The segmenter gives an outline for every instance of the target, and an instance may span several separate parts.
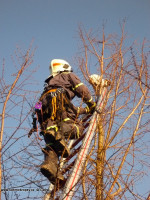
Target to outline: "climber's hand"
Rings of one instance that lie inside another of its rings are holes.
[[[96,103],[94,102],[90,103],[92,102],[88,103],[88,104],[85,108],[81,107],[75,108],[77,109],[77,113],[78,115],[85,114],[93,114],[95,110],[96,106]]]
[[[89,105],[84,109],[86,109],[86,113],[93,114],[95,110],[96,106],[96,103],[95,102]]]

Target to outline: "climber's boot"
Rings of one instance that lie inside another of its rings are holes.
[[[56,182],[56,180],[60,182],[64,180],[64,178],[60,171],[58,169],[58,158],[55,152],[50,150],[51,151],[48,151],[44,149],[42,150],[44,153],[45,157],[45,161],[41,164],[40,169],[41,173],[46,177],[47,177],[49,181],[53,184],[57,183]]]
[[[54,151],[58,154],[56,155],[61,156],[65,158],[69,156],[70,153],[66,143],[65,140],[65,138],[61,135],[59,131],[56,132],[52,129],[48,130],[50,131],[46,131],[44,136],[45,138],[46,143],[50,145]]]

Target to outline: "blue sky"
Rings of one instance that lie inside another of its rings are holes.
[[[127,19],[126,28],[125,30],[132,39],[131,41],[136,40],[140,43],[144,37],[150,40],[150,22],[149,24],[150,16],[150,0],[101,0],[34,0],[0,0],[0,63],[4,57],[5,58],[7,67],[11,73],[13,70],[11,56],[14,52],[17,45],[24,49],[28,48],[32,40],[34,41],[32,46],[37,47],[34,59],[34,65],[40,67],[36,74],[40,81],[40,87],[43,86],[43,81],[49,74],[48,66],[52,58],[62,58],[68,60],[76,72],[77,67],[74,62],[74,57],[78,50],[78,40],[79,42],[78,27],[81,23],[87,30],[91,29],[95,31],[102,28],[103,22],[106,22],[105,29],[105,34],[120,33],[120,29],[119,22],[126,18]]]
[[[14,72],[14,69],[11,57],[14,53],[16,46],[20,46],[23,49],[27,49],[33,39],[33,47],[37,47],[35,53],[33,66],[39,66],[39,70],[35,73],[35,77],[39,80],[39,84],[35,90],[42,90],[44,81],[49,75],[49,66],[51,59],[58,58],[66,59],[72,66],[76,73],[78,68],[73,60],[78,50],[79,42],[78,27],[81,23],[87,30],[91,29],[94,31],[101,30],[104,22],[105,22],[105,33],[108,34],[115,33],[119,34],[121,32],[119,23],[124,19],[126,19],[126,23],[125,30],[128,34],[129,38],[129,43],[135,40],[140,43],[141,43],[144,38],[150,39],[150,0],[0,0],[0,69],[1,67],[2,59],[5,58],[7,73],[6,75],[8,82],[10,78],[10,74]]]

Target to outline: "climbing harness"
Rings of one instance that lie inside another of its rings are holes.
[[[53,121],[57,119],[60,119],[62,113],[65,109],[64,104],[64,100],[65,92],[63,88],[53,88],[55,89],[51,89],[46,92],[40,97],[39,102],[36,103],[35,108],[36,111],[41,111],[40,115],[41,114],[43,117],[43,114],[47,114],[48,115],[47,117]],[[43,120],[42,121],[43,123]]]

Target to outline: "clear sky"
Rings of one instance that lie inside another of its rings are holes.
[[[65,59],[76,69],[75,63],[73,61],[74,57],[78,50],[78,25],[81,24],[88,30],[92,28],[95,31],[102,28],[103,22],[106,22],[105,30],[107,34],[116,33],[120,32],[119,22],[124,19],[127,18],[126,31],[133,39],[132,40],[142,41],[144,37],[150,40],[150,0],[0,0],[0,64],[3,58],[6,58],[6,63],[11,73],[12,67],[12,62],[9,55],[13,55],[17,45],[24,49],[28,48],[33,39],[33,46],[37,48],[34,59],[34,65],[40,67],[36,74],[40,79],[40,85],[43,85],[43,81],[49,74],[48,66],[52,58],[60,58]]]
[[[39,81],[39,89],[43,89],[43,82],[49,75],[49,65],[51,60],[55,58],[59,58],[66,59],[71,64],[75,71],[78,69],[74,62],[74,58],[78,50],[78,40],[79,42],[78,27],[81,23],[87,30],[91,29],[96,31],[102,28],[103,23],[106,22],[105,29],[106,34],[116,33],[120,34],[120,29],[119,22],[126,18],[126,26],[125,30],[131,38],[131,41],[137,40],[139,43],[145,38],[150,39],[150,0],[0,0],[0,69],[2,66],[2,59],[5,58],[8,71],[7,77],[9,81],[9,76],[14,70],[12,61],[10,57],[14,53],[16,46],[20,46],[23,49],[27,49],[33,39],[33,47],[37,47],[34,58],[34,67],[39,66],[39,68],[35,75]]]

